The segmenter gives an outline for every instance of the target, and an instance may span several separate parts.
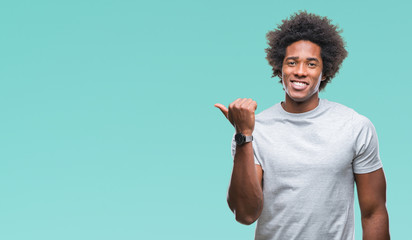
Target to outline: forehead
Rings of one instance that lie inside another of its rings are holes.
[[[321,50],[320,46],[310,41],[305,40],[302,40],[295,42],[290,45],[286,48],[286,53],[285,57],[290,57],[292,56],[306,59],[307,58],[317,58],[321,61]]]

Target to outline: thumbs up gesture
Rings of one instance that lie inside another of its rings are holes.
[[[257,102],[249,98],[239,98],[231,103],[227,109],[224,105],[218,103],[214,105],[214,106],[220,109],[223,114],[230,122],[235,128],[236,132],[240,132],[247,136],[251,136],[254,129],[255,123],[255,111],[257,107]]]

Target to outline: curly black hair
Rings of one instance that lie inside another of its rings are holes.
[[[337,25],[332,25],[330,20],[326,17],[322,17],[305,11],[301,11],[292,15],[289,19],[282,20],[282,24],[279,24],[275,30],[268,32],[266,36],[267,38],[269,47],[265,49],[267,56],[266,58],[274,71],[272,77],[281,77],[283,61],[286,53],[286,48],[293,43],[300,40],[307,40],[313,42],[321,47],[321,54],[323,65],[322,75],[327,78],[320,84],[319,90],[322,90],[331,80],[338,71],[343,61],[346,57],[348,53],[345,49],[345,44],[343,39],[340,34],[343,30],[339,30]]]

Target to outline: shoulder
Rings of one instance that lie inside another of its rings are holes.
[[[365,124],[371,121],[365,116],[359,113],[352,108],[349,107],[339,103],[330,101],[323,99],[324,103],[327,107],[329,112],[332,114],[340,115],[343,117],[348,118],[346,119],[352,122]]]
[[[353,117],[353,121],[354,127],[353,127],[355,134],[355,136],[360,136],[365,135],[371,137],[374,135],[376,135],[376,131],[375,127],[371,121],[370,119],[365,116],[358,113],[355,113]]]
[[[352,118],[355,113],[356,115],[356,111],[353,109],[342,104],[324,99],[322,99],[322,102],[325,107],[329,113],[334,114],[338,114],[343,116],[347,116],[351,118]]]
[[[374,129],[373,123],[371,122],[369,118],[359,113],[353,109],[342,104],[334,102],[328,101],[326,100],[329,105],[331,106],[330,111],[343,117],[352,124],[353,129],[355,129],[355,131],[360,131],[364,129]]]

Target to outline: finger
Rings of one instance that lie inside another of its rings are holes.
[[[245,101],[242,102],[242,106],[244,107],[248,107],[253,100],[250,98],[246,98]]]
[[[218,103],[214,105],[215,107],[219,108],[225,117],[228,118],[228,109],[223,105],[219,103]]]
[[[255,106],[254,108],[253,103],[254,102],[251,98],[247,98],[249,99],[246,99],[246,101],[244,101],[240,107],[244,109],[247,109],[253,111],[255,110]]]
[[[239,98],[237,99],[231,103],[229,105],[228,109],[230,110],[232,107],[233,109],[233,105],[234,107],[237,103],[238,105],[238,101],[239,102],[243,99]]]
[[[241,108],[240,107],[245,104],[248,100],[247,98],[245,98],[241,99],[239,102],[238,100],[237,107]]]
[[[250,100],[248,103],[248,107],[251,108],[255,111],[257,108],[257,102],[251,99]]]

